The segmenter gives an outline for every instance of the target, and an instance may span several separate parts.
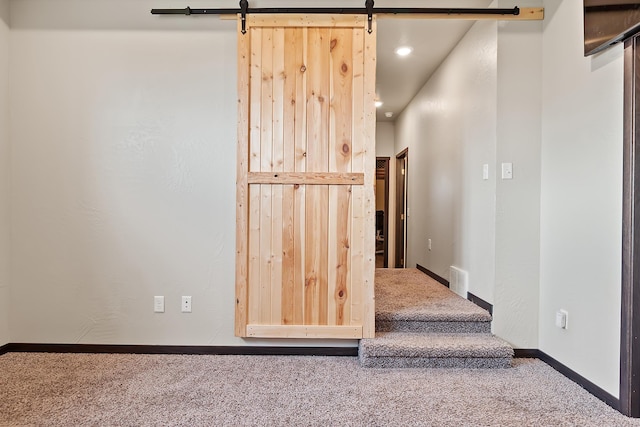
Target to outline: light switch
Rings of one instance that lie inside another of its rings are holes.
[[[489,178],[489,165],[487,164],[483,164],[482,176],[483,180],[488,180]]]
[[[164,313],[165,309],[165,307],[164,296],[154,296],[154,312],[159,313]]]
[[[502,179],[504,180],[509,179],[513,179],[513,174],[512,163],[502,163]]]
[[[556,316],[555,323],[558,328],[564,329],[568,329],[568,312],[565,310],[559,310],[556,312]]]

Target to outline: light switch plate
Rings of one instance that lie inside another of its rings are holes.
[[[483,168],[482,175],[483,180],[488,180],[489,178],[489,165],[487,164],[483,164]]]
[[[165,311],[165,305],[164,296],[154,296],[154,312],[159,313],[164,313]]]
[[[564,329],[568,329],[568,312],[565,310],[558,310],[556,313],[556,318],[555,323],[558,328]]]

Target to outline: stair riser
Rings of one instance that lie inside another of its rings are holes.
[[[511,367],[511,358],[414,358],[392,357],[360,357],[360,362],[363,367],[372,368],[450,368],[479,369],[498,369]]]
[[[376,332],[413,332],[436,333],[491,333],[491,322],[442,322],[406,321],[384,321],[376,320]]]

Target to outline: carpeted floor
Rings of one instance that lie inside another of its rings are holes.
[[[360,367],[356,358],[340,357],[117,355],[9,353],[0,357],[0,426],[357,426],[640,426],[640,421],[624,417],[540,361],[529,359],[516,359],[512,369],[496,370],[466,369],[369,369]]]

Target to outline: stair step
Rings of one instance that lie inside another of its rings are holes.
[[[462,332],[490,332],[490,324],[492,317],[489,312],[479,307],[473,303],[459,296],[426,275],[414,269],[378,269],[376,273],[376,325],[381,325],[377,328],[382,331],[431,332],[453,333]]]
[[[361,364],[366,367],[397,368],[417,367],[426,368],[503,368],[510,367],[513,350],[508,343],[490,334],[481,333],[461,334],[424,333],[390,332],[376,333],[376,338],[361,340],[359,352]]]

